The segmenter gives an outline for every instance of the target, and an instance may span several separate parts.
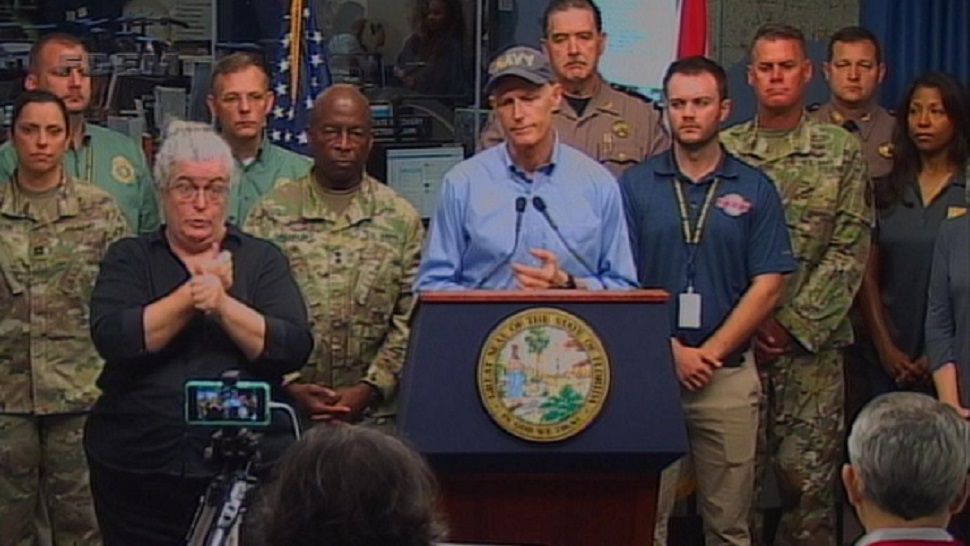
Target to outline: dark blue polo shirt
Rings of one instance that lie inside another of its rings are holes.
[[[797,268],[792,252],[781,200],[774,185],[765,174],[724,152],[724,159],[712,175],[695,184],[680,175],[672,150],[652,158],[624,173],[620,182],[640,287],[663,288],[672,295],[671,316],[672,334],[689,346],[698,347],[719,328],[747,290],[753,277],[769,273],[789,273]],[[677,295],[686,290],[689,249],[684,237],[674,183],[681,185],[691,218],[690,227],[695,226],[708,191],[716,179],[721,180],[712,200],[695,260],[694,292],[701,294],[701,329],[681,329],[677,328],[678,306]]]

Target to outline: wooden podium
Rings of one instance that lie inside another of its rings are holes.
[[[419,297],[401,389],[398,426],[402,433],[430,462],[440,482],[451,542],[558,546],[651,545],[659,470],[685,453],[687,443],[677,383],[671,363],[668,295],[660,291],[603,291],[551,290],[547,291],[478,291],[422,293]],[[582,321],[596,335],[609,361],[609,386],[598,413],[576,435],[557,441],[527,440],[500,427],[499,419],[485,407],[488,389],[480,389],[480,357],[484,363],[483,348],[506,339],[493,333],[523,311],[565,313]]]

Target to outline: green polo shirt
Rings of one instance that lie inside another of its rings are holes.
[[[140,233],[152,232],[159,227],[159,211],[151,176],[140,148],[134,141],[122,133],[86,122],[81,147],[68,149],[63,161],[67,175],[82,183],[89,182],[106,191],[115,199],[133,231]],[[11,179],[17,164],[16,153],[9,141],[0,147],[0,183],[5,183]]]
[[[240,173],[240,179],[231,190],[227,215],[228,221],[234,225],[241,226],[255,204],[267,193],[282,181],[293,181],[301,179],[308,174],[312,163],[310,159],[268,142],[264,141],[253,161],[246,165],[236,160]]]

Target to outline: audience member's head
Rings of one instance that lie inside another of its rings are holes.
[[[316,426],[281,459],[277,479],[270,487],[265,500],[265,522],[263,532],[266,546],[429,546],[441,537],[443,527],[436,514],[437,488],[431,473],[421,457],[396,438],[371,429],[347,425]]]
[[[926,395],[906,392],[897,392],[879,396],[864,407],[854,422],[848,440],[849,463],[843,467],[842,478],[850,500],[867,531],[893,526],[945,528],[951,515],[958,512],[966,500],[968,471],[970,464],[968,424],[948,406]]]

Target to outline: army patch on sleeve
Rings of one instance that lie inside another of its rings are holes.
[[[112,160],[112,167],[111,169],[112,175],[117,182],[124,184],[130,184],[134,181],[135,175],[135,171],[133,166],[127,158],[119,155],[114,157]]]

